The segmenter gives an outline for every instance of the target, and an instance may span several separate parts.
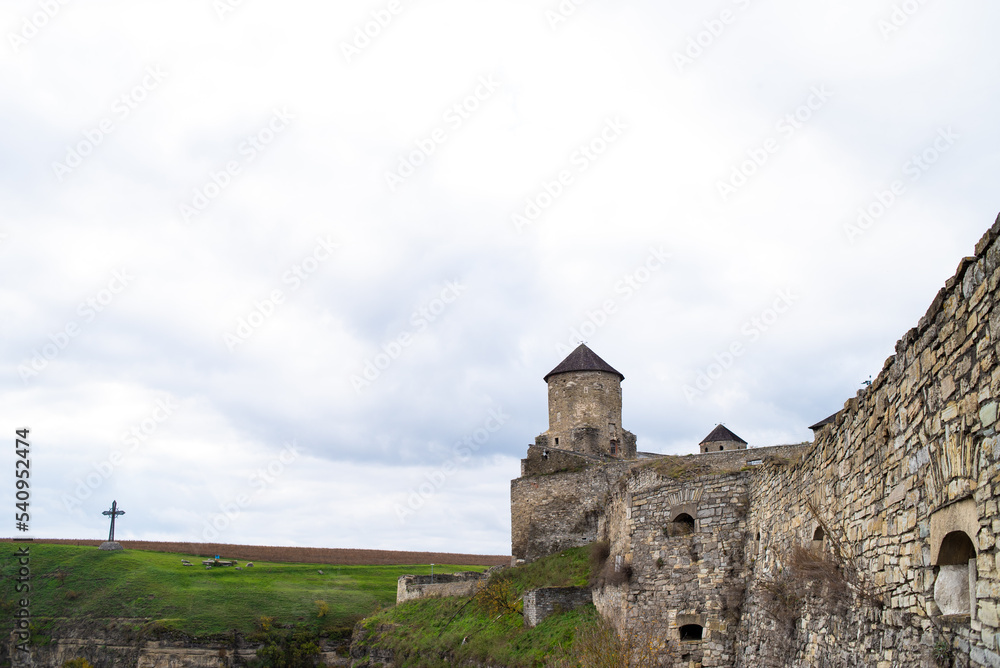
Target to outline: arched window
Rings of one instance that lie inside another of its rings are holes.
[[[938,555],[938,572],[934,588],[934,599],[942,615],[971,615],[974,593],[976,549],[970,537],[963,531],[952,531],[943,538]]]
[[[818,526],[815,530],[813,534],[812,541],[812,547],[814,550],[821,551],[824,549],[824,545],[825,533],[822,527]]]
[[[680,641],[701,641],[703,638],[703,626],[696,624],[688,624],[680,627],[679,629]]]
[[[672,522],[673,535],[681,535],[693,533],[695,529],[695,521],[693,517],[686,513],[680,513]]]

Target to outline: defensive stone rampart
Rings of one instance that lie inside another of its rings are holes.
[[[632,462],[592,462],[545,451],[546,441],[529,450],[524,477],[512,481],[512,538],[514,556],[530,560],[567,547],[605,539],[607,555],[592,595],[597,608],[617,629],[653,642],[672,666],[807,667],[1000,666],[1000,470],[1000,306],[1000,217],[976,246],[976,256],[963,259],[916,327],[905,334],[875,380],[816,430],[813,444],[715,452],[679,457],[640,457]]]
[[[740,618],[745,583],[744,562],[750,471],[704,475],[692,480],[671,480],[648,468],[635,468],[615,490],[602,531],[609,541],[608,554],[594,598],[598,611],[620,631],[629,629],[659,646],[665,654],[672,651],[678,665],[731,666],[735,658],[735,630]]]
[[[797,462],[762,467],[750,481],[748,528],[755,538],[748,543],[750,594],[740,630],[741,666],[932,666],[956,657],[973,665],[1000,666],[998,607],[1000,596],[1000,557],[996,544],[1000,490],[1000,443],[995,432],[1000,391],[1000,309],[996,305],[1000,274],[999,220],[977,245],[977,257],[964,259],[919,323],[900,340],[878,377],[818,432],[815,443]],[[961,596],[961,578],[967,582],[964,609],[940,609],[945,595]],[[812,559],[802,548],[815,549],[835,571]]]

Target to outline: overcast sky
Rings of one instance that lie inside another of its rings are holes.
[[[31,531],[35,537],[102,538],[112,499],[127,512],[117,525],[119,538],[509,554],[509,486],[533,437],[547,429],[545,374],[582,340],[623,374],[623,426],[637,434],[640,451],[686,454],[720,421],[756,447],[811,440],[808,426],[838,410],[882,364],[999,212],[1000,7],[990,2],[723,0],[714,3],[572,2],[172,0],[168,2],[9,0],[0,5],[0,347],[0,414],[10,447],[19,427],[31,428]],[[7,504],[13,504],[13,446],[4,454]],[[19,534],[10,518],[0,535]]]

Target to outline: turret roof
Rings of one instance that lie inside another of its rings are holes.
[[[615,374],[623,381],[625,376],[612,367],[584,344],[580,344],[577,348],[570,353],[564,360],[547,374],[543,379],[547,382],[551,376],[558,374],[579,371],[600,371]]]
[[[712,442],[717,442],[734,441],[746,444],[747,442],[738,436],[723,425],[719,424],[714,428],[710,434],[703,439],[700,444]]]

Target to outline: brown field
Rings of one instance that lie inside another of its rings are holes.
[[[388,565],[439,564],[479,566],[509,565],[511,556],[423,552],[373,550],[365,549],[321,548],[274,546],[232,545],[228,544],[143,541],[119,540],[123,547],[130,549],[166,552],[208,557],[219,555],[224,558],[251,561],[315,563],[335,565]],[[31,542],[99,547],[102,541],[77,539],[35,539]],[[12,538],[0,538],[4,542],[11,542]]]

